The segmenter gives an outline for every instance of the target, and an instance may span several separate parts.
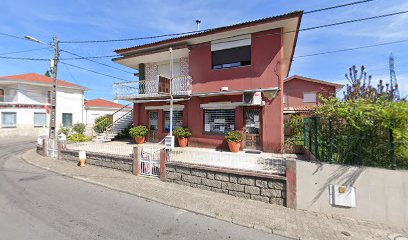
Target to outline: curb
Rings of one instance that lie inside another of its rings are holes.
[[[202,215],[208,217],[227,222],[240,226],[254,229],[272,234],[278,236],[296,240],[300,239],[300,237],[295,237],[283,234],[284,233],[274,233],[274,230],[264,226],[260,225],[247,224],[239,222],[234,219],[226,218],[216,214],[211,214],[204,212],[196,211],[189,209],[184,208],[167,203],[155,198],[139,194],[129,191],[125,190],[102,183],[85,178],[80,176],[70,175],[63,172],[59,172],[47,167],[42,166],[31,161],[27,159],[26,155],[30,154],[32,152],[40,157],[47,158],[36,153],[35,149],[31,149],[21,154],[21,159],[33,166],[52,172],[65,177],[70,177],[70,178],[82,181],[98,186],[100,186],[116,191],[142,198],[148,201],[151,201],[171,207],[188,211],[189,212]]]

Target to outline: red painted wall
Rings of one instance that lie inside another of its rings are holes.
[[[312,106],[316,106],[318,103],[303,103],[303,92],[317,92],[318,94],[331,95],[335,96],[336,92],[336,88],[328,85],[319,83],[307,81],[300,79],[294,79],[291,80],[284,83],[284,91],[286,98],[285,107],[289,107]]]

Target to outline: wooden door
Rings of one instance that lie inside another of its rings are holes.
[[[246,122],[245,129],[245,148],[250,149],[255,149],[260,150],[261,148],[260,138],[261,128],[261,110],[257,108],[246,108],[245,111],[245,124]]]
[[[158,117],[158,112],[156,111],[150,111],[149,114],[149,125],[148,130],[149,128],[148,137],[148,141],[151,142],[157,142],[159,141],[158,132],[158,122],[159,124]]]

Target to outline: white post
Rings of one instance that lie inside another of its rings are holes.
[[[170,56],[170,85],[169,89],[170,93],[170,136],[172,136],[173,128],[172,123],[173,125],[173,101],[172,90],[173,72],[173,61],[172,52],[172,48],[169,48]]]

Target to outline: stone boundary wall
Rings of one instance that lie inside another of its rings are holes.
[[[286,206],[286,177],[276,175],[272,175],[258,172],[245,171],[221,168],[176,162],[166,162],[166,177],[167,181],[211,191],[228,194],[233,196],[260,201],[268,203]]]
[[[123,171],[132,172],[133,170],[133,158],[108,154],[94,153],[90,152],[86,152],[86,164],[94,165],[109,168],[115,169]],[[77,150],[69,150],[65,149],[60,151],[60,158],[64,160],[74,161],[75,162],[80,162],[78,157],[79,151]]]

